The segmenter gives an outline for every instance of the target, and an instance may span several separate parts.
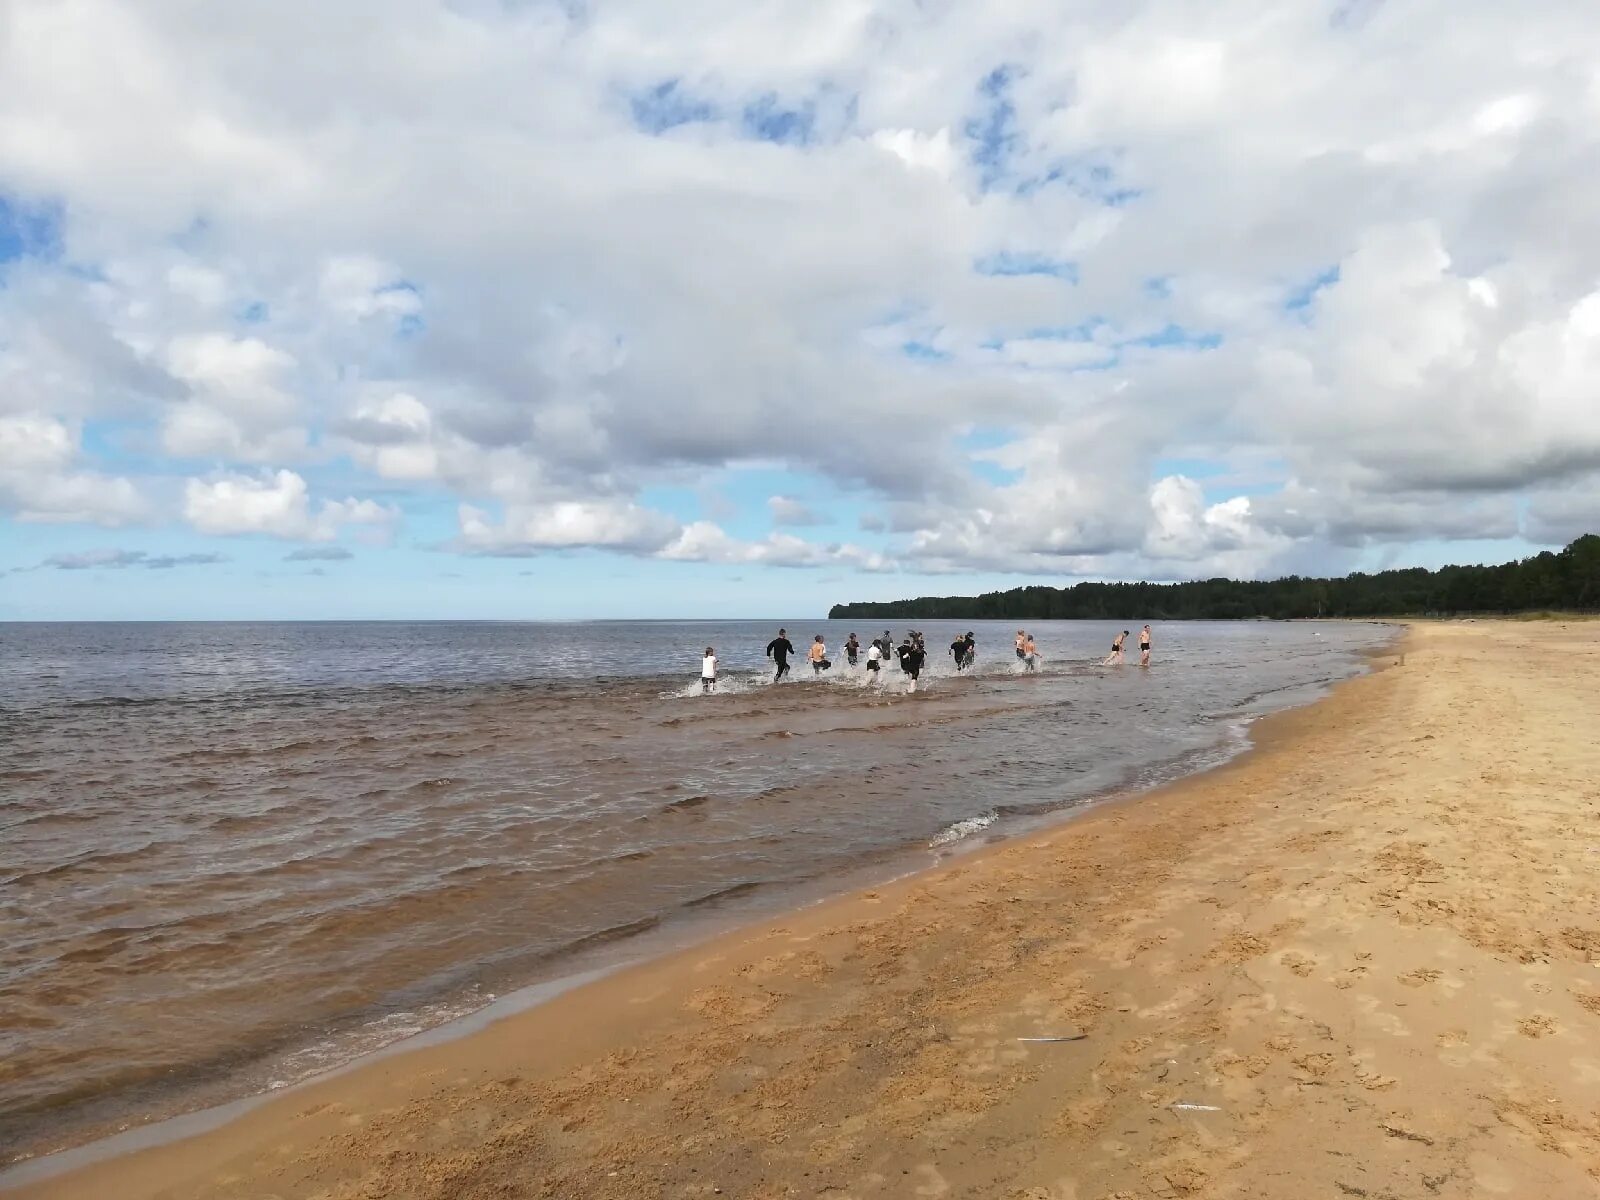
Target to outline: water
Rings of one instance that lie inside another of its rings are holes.
[[[842,663],[843,623],[787,621],[797,647],[824,632],[837,667],[818,678],[798,662],[791,682],[772,688],[762,650],[779,622],[429,623],[0,625],[0,1161],[81,1141],[122,1125],[284,1084],[479,1007],[510,989],[612,960],[689,921],[748,914],[865,867],[899,865],[1007,833],[1112,790],[1155,783],[1234,753],[1248,716],[1308,698],[1389,637],[1383,626],[1195,623],[1158,628],[1154,667],[1101,668],[1113,627],[1094,623],[1037,623],[1042,671],[1020,675],[1007,625],[977,624],[978,670],[957,678],[946,645],[966,627],[926,621],[930,665],[915,696],[895,669],[877,689]],[[709,643],[722,659],[720,694],[699,696],[699,655]]]

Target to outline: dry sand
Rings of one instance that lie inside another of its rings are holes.
[[[1407,635],[1404,663],[1345,685],[1320,704],[1262,722],[1258,750],[1229,767],[878,891],[859,894],[613,977],[465,1039],[391,1058],[281,1098],[218,1131],[51,1180],[19,1194],[68,1198],[553,1197],[984,1197],[1073,1200],[1143,1197],[1592,1197],[1600,1191],[1600,750],[1596,745],[1600,623],[1423,625]],[[1018,1038],[1081,1034],[1084,1040],[1048,1044]]]

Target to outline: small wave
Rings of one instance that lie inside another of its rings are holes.
[[[665,812],[689,810],[697,808],[709,803],[712,798],[708,795],[701,794],[682,798],[663,805],[661,811]]]
[[[682,907],[690,909],[717,904],[754,891],[762,885],[758,882],[748,881],[718,889],[685,902]]]
[[[561,958],[590,948],[607,944],[653,930],[661,924],[661,917],[649,916],[636,920],[598,930],[571,940],[548,956],[551,960]]]
[[[998,815],[993,811],[956,821],[934,836],[929,843],[929,848],[936,848],[956,843],[993,825]]]

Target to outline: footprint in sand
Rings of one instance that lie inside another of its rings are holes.
[[[1337,989],[1346,990],[1352,987],[1368,974],[1368,967],[1358,966],[1339,972],[1329,977],[1329,982]]]
[[[1316,960],[1296,951],[1289,951],[1280,956],[1279,962],[1295,975],[1302,978],[1309,977],[1317,966]]]
[[[1406,987],[1419,988],[1436,981],[1441,978],[1443,972],[1432,968],[1419,968],[1397,977],[1398,981]]]
[[[1296,1075],[1303,1079],[1323,1079],[1333,1072],[1338,1061],[1333,1054],[1325,1052],[1315,1052],[1298,1056],[1292,1060]]]
[[[1541,1013],[1518,1021],[1517,1028],[1523,1036],[1533,1039],[1539,1039],[1557,1032],[1558,1026],[1554,1020]]]

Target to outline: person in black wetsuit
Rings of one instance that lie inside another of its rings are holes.
[[[908,638],[902,643],[897,652],[901,668],[910,680],[908,691],[915,692],[918,678],[925,659],[925,652]]]
[[[786,635],[786,629],[780,628],[777,637],[766,645],[766,655],[775,661],[776,667],[774,683],[780,680],[789,670],[788,657],[794,653],[794,648]]]

